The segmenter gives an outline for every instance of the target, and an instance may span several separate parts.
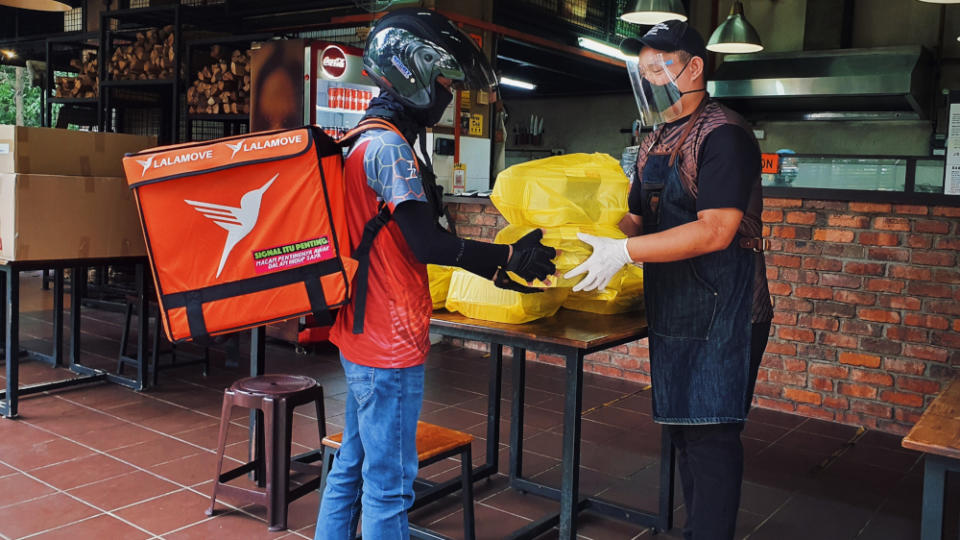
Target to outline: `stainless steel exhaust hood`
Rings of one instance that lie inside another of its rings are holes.
[[[934,84],[932,55],[921,46],[906,46],[863,49],[848,49],[727,55],[706,86],[710,94],[751,119],[915,119],[927,117]]]

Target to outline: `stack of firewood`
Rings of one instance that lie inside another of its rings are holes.
[[[188,113],[193,114],[249,114],[250,76],[250,51],[234,50],[228,58],[225,50],[217,44],[211,48],[210,55],[215,61],[198,72],[196,78],[186,93]]]
[[[133,43],[117,46],[113,53],[109,67],[111,80],[124,80],[173,79],[176,57],[175,39],[172,24],[159,29],[152,28],[141,32],[137,32]]]
[[[70,65],[76,72],[77,76],[57,76],[55,80],[55,98],[96,98],[99,84],[98,69],[98,62],[96,56],[91,54],[85,60],[75,59],[70,60]]]

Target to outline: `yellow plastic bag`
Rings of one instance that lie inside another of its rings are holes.
[[[643,309],[643,273],[642,268],[632,265],[628,265],[616,274],[603,292],[594,291],[584,292],[571,292],[564,302],[562,308],[599,314],[611,314],[622,313]]]
[[[496,322],[518,324],[554,315],[570,292],[567,288],[552,288],[540,293],[526,294],[498,288],[489,280],[463,270],[455,270],[452,275],[446,303],[448,311],[459,312],[467,317]]]
[[[572,225],[544,228],[543,244],[557,249],[560,253],[553,261],[557,270],[556,275],[550,278],[550,285],[546,285],[539,280],[534,280],[532,287],[572,287],[583,279],[582,275],[569,279],[563,278],[563,274],[571,270],[585,261],[592,252],[592,248],[578,238],[577,233],[582,232],[593,235],[620,239],[625,237],[618,227],[609,225],[593,226],[581,226]],[[504,244],[512,244],[536,228],[526,225],[515,225],[511,224],[499,231],[495,239],[495,243]],[[515,281],[522,284],[527,283],[512,272],[507,274]]]
[[[427,269],[430,292],[434,310],[444,308],[449,287],[451,275],[456,268],[451,266],[428,264]]]
[[[629,182],[618,161],[609,155],[602,153],[585,154],[578,153],[550,157],[513,165],[498,175],[491,197],[492,202],[509,223],[545,227],[568,225],[616,225],[628,210],[627,201]]]

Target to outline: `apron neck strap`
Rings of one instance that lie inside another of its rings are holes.
[[[669,165],[673,166],[675,159],[692,129],[705,107],[708,99],[703,99],[700,103],[687,122],[676,144],[670,153]]]

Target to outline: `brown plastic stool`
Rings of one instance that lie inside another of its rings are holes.
[[[318,488],[321,482],[322,466],[308,464],[321,459],[322,453],[314,451],[290,459],[293,410],[296,406],[315,402],[320,441],[326,438],[322,387],[312,378],[298,375],[269,374],[241,379],[225,390],[219,432],[216,478],[207,515],[213,515],[218,491],[234,496],[243,502],[266,505],[267,519],[270,532],[287,529],[287,507],[289,503]],[[234,406],[258,410],[262,412],[264,441],[258,441],[254,460],[222,474],[223,458],[231,412]],[[226,482],[256,469],[259,489],[252,489],[226,484]],[[318,475],[314,479],[293,489],[289,489],[291,470]]]
[[[464,511],[463,523],[465,540],[475,540],[475,527],[472,482],[472,461],[471,444],[474,438],[470,434],[424,422],[418,421],[416,439],[419,467],[422,468],[457,454],[461,454],[461,492]],[[321,439],[323,447],[324,464],[320,490],[322,494],[325,485],[327,473],[332,465],[336,451],[342,445],[342,432]],[[409,511],[413,511],[440,498],[434,491],[434,486],[417,493],[415,500]],[[445,537],[420,526],[409,524],[411,537],[436,539]]]

